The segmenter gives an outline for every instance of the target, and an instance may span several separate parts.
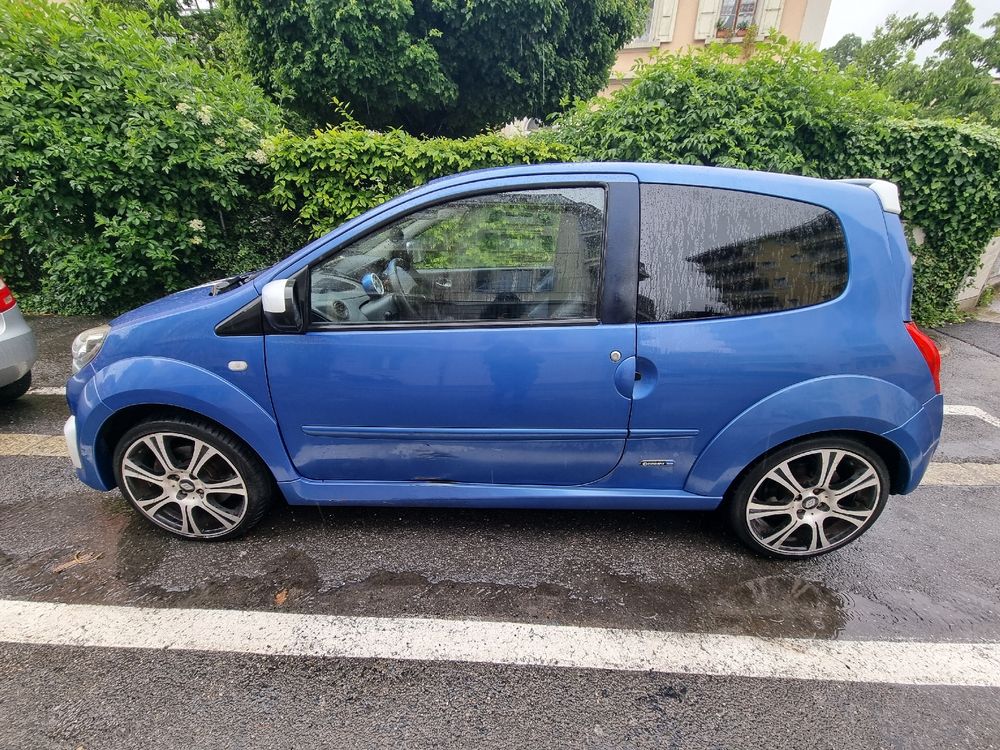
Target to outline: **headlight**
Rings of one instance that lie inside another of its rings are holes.
[[[83,331],[74,340],[71,347],[73,372],[78,372],[96,356],[104,342],[110,329],[108,324]]]

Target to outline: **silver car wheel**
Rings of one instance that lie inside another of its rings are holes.
[[[221,452],[201,439],[179,433],[155,432],[138,438],[126,448],[122,455],[120,470],[124,490],[137,508],[154,523],[179,535],[195,538],[209,538],[229,533],[243,520],[247,512],[248,496],[246,483],[232,462]]]
[[[772,467],[755,486],[745,509],[747,527],[755,540],[768,549],[783,555],[809,555],[844,544],[862,532],[878,508],[882,487],[879,473],[865,457],[848,450],[830,448],[803,452]]]

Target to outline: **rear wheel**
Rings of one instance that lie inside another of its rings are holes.
[[[126,432],[117,445],[114,457],[115,475],[123,495],[147,520],[176,536],[200,540],[222,540],[242,535],[262,518],[273,499],[273,480],[265,466],[246,445],[229,433],[211,424],[194,419],[168,418],[143,423]]]
[[[737,483],[730,496],[728,511],[730,524],[742,541],[759,554],[779,558],[803,558],[824,554],[852,542],[870,528],[885,507],[889,486],[888,471],[884,462],[872,449],[857,440],[833,437],[812,439],[790,446],[765,457]]]
[[[32,381],[32,376],[30,371],[16,381],[0,388],[0,403],[12,401],[24,395],[30,388]]]

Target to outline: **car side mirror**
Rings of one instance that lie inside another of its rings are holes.
[[[300,332],[303,327],[303,319],[301,307],[301,296],[297,288],[297,280],[293,278],[273,280],[265,284],[262,290],[262,308],[265,321],[272,330],[283,332]]]

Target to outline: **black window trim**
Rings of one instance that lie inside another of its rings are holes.
[[[305,286],[304,304],[307,320],[303,332],[338,332],[388,330],[414,330],[596,326],[601,324],[604,302],[604,286],[607,263],[609,212],[613,182],[595,179],[588,175],[582,180],[561,179],[550,182],[529,182],[515,181],[508,184],[485,187],[473,187],[469,191],[436,198],[381,219],[363,234],[337,244],[303,269],[308,282]],[[322,321],[316,322],[311,319],[312,270],[346,248],[364,240],[400,219],[422,210],[478,196],[534,190],[545,190],[590,187],[602,188],[604,198],[600,277],[596,291],[597,313],[596,317],[529,320],[518,319],[475,321],[388,321],[381,323],[346,324]]]

